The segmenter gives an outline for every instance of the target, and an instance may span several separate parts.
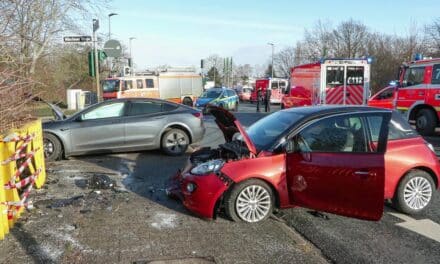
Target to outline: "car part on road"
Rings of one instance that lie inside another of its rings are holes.
[[[395,197],[393,199],[393,205],[400,211],[404,213],[411,214],[418,214],[424,211],[429,205],[433,197],[435,189],[435,186],[431,176],[427,172],[420,170],[412,170],[406,175],[400,183],[397,190]]]
[[[227,215],[234,221],[244,221],[250,223],[260,222],[268,218],[272,212],[273,208],[273,196],[272,189],[263,181],[255,179],[252,179],[233,186],[231,190],[226,194],[225,201],[225,210]]]
[[[189,137],[188,137],[187,133],[180,129],[178,129],[174,128],[166,132],[162,137],[162,150],[167,154],[173,156],[177,156],[181,155],[185,153],[190,143]]]
[[[62,154],[63,152],[61,143],[57,137],[49,133],[45,133],[44,132],[43,137],[44,155],[47,161],[54,161],[58,160],[62,158]]]

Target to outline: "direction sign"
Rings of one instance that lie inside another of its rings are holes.
[[[64,42],[90,42],[92,41],[92,37],[90,36],[67,36],[65,37],[64,38]]]
[[[122,47],[119,41],[115,40],[108,40],[104,45],[104,50],[105,54],[109,57],[114,57],[112,58],[120,57],[122,53]]]

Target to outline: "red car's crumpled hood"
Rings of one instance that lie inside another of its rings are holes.
[[[222,108],[208,104],[207,108],[208,112],[212,114],[215,118],[216,123],[222,131],[226,141],[228,142],[232,141],[232,138],[235,133],[238,132],[241,134],[246,145],[250,152],[256,155],[257,151],[255,146],[249,137],[245,130],[240,123],[232,113]]]

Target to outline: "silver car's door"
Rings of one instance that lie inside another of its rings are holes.
[[[72,149],[72,154],[79,153],[98,153],[116,149],[123,147],[125,139],[125,126],[123,118],[124,118],[126,106],[126,102],[117,102],[105,103],[89,110],[85,112],[73,122],[70,128],[71,132],[70,134]]]
[[[164,105],[168,105],[161,102],[160,101],[144,99],[145,100],[134,100],[130,101],[125,124],[126,146],[131,148],[144,147],[152,148],[159,147],[160,141],[160,134],[167,122],[166,108],[164,110]]]

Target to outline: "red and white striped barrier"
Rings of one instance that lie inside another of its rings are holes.
[[[1,162],[1,165],[5,165],[13,161],[15,161],[26,156],[26,154],[23,154],[21,153],[34,138],[34,134],[30,135],[24,136],[14,136],[9,139],[7,140],[9,141],[3,140],[5,142],[11,142],[24,141],[22,145],[18,148],[16,150],[14,154],[12,156],[7,159]]]
[[[40,167],[39,169],[29,176],[24,179],[20,180],[20,181],[15,183],[11,181],[5,184],[5,189],[11,189],[16,188],[20,189],[29,184],[34,182],[38,176],[41,172],[42,171]]]

